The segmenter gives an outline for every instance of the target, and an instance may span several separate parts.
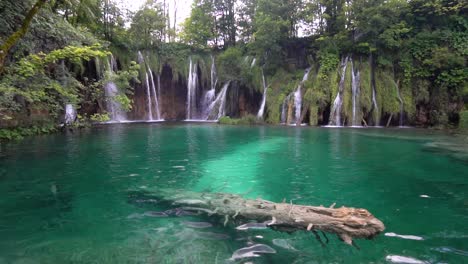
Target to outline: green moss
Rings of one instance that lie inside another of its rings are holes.
[[[310,112],[309,123],[310,125],[314,126],[318,125],[318,106],[315,104],[311,103],[309,107]]]
[[[372,95],[371,74],[371,69],[370,65],[368,61],[364,61],[364,62],[360,64],[360,106],[362,110],[363,108],[365,112],[368,113],[372,107]]]
[[[344,86],[342,110],[342,119],[344,123],[350,124],[352,117],[352,72],[351,61],[349,61],[346,69]]]
[[[256,116],[252,115],[247,115],[243,117],[238,119],[234,119],[227,116],[221,117],[218,121],[219,124],[228,125],[249,125],[260,124],[261,122],[262,121],[258,120]]]
[[[397,94],[396,89],[396,82],[394,81],[391,73],[382,69],[376,69],[376,82],[377,98],[379,103],[381,103],[382,111],[383,113],[394,114],[399,113],[400,109],[400,105]]]
[[[267,105],[267,117],[266,122],[272,124],[278,124],[281,120],[281,108],[285,97],[296,89],[300,79],[302,78],[301,71],[303,76],[303,71],[299,70],[293,73],[290,73],[283,69],[279,69],[271,79],[268,83],[270,88],[268,90],[266,105]]]

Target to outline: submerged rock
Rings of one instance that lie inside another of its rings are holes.
[[[187,222],[183,222],[184,225],[189,227],[202,229],[204,228],[208,228],[214,226],[210,223],[206,222],[191,222],[185,221]]]
[[[412,264],[427,264],[427,262],[423,261],[410,257],[394,255],[388,255],[386,258],[387,261],[393,263]]]
[[[276,253],[276,250],[266,245],[262,244],[256,244],[249,247],[242,248],[235,251],[232,256],[231,259],[232,260],[242,259],[243,258],[257,257],[261,256],[258,254],[272,254]]]

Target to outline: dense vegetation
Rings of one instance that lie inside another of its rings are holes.
[[[468,6],[465,1],[443,0],[194,0],[190,17],[183,21],[179,31],[165,0],[149,0],[136,12],[125,11],[113,0],[85,0],[21,1],[5,0],[0,3],[0,40],[2,59],[0,87],[0,128],[15,128],[44,127],[60,123],[65,104],[70,103],[80,108],[82,122],[89,120],[105,120],[103,85],[111,78],[116,81],[122,94],[121,101],[129,110],[132,106],[133,86],[139,83],[138,72],[139,65],[134,62],[138,50],[152,51],[152,58],[148,59],[154,70],[161,71],[164,65],[170,65],[173,73],[186,77],[189,57],[197,61],[205,79],[209,79],[210,54],[216,54],[216,62],[220,81],[234,81],[245,87],[260,91],[263,71],[271,88],[268,92],[266,122],[279,124],[281,107],[286,98],[297,86],[306,67],[311,66],[313,74],[304,85],[304,108],[309,113],[306,121],[312,125],[323,124],[328,117],[326,113],[338,92],[340,63],[348,56],[361,72],[361,96],[362,119],[376,123],[385,116],[385,120],[399,113],[399,101],[394,88],[401,94],[406,116],[414,125],[435,126],[467,126],[468,76],[467,60],[468,50]],[[120,71],[113,74],[105,62],[102,70],[97,69],[97,61],[106,61],[111,51],[118,59]],[[372,111],[372,88],[377,86],[380,111]],[[345,117],[349,118],[350,106],[345,99],[344,108]],[[39,5],[37,15],[30,12]],[[346,75],[351,75],[349,66]]]

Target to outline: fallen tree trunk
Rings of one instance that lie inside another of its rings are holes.
[[[247,220],[255,220],[259,222],[265,221],[266,226],[281,231],[292,232],[300,230],[312,231],[320,241],[316,231],[321,231],[336,234],[343,241],[348,244],[353,244],[353,239],[363,238],[370,239],[385,230],[384,224],[365,209],[350,208],[348,207],[334,208],[334,204],[328,208],[321,206],[312,206],[298,205],[290,203],[276,203],[261,199],[251,200],[245,199],[238,195],[221,193],[200,193],[181,190],[168,190],[164,189],[155,191],[152,195],[163,201],[168,202],[179,207],[184,210],[203,212],[209,215],[218,215],[225,218],[224,225],[230,221],[242,219]]]

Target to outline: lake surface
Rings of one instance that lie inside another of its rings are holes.
[[[431,131],[408,129],[348,129],[277,127],[258,126],[238,127],[198,124],[130,124],[102,126],[84,132],[35,137],[0,145],[0,263],[247,263],[386,263],[391,255],[410,257],[428,263],[468,263],[468,159],[466,139]],[[396,233],[390,237],[382,234],[373,240],[356,240],[360,250],[346,245],[329,233],[330,242],[323,248],[310,232],[283,233],[270,230],[237,231],[234,225],[223,226],[223,219],[205,216],[155,217],[147,212],[168,210],[167,206],[145,195],[146,190],[172,188],[181,190],[236,193],[248,198],[261,198],[279,202],[286,200],[298,204],[348,206],[366,208],[386,225],[385,233]],[[260,243],[270,246],[277,253],[232,261],[228,260],[237,249]],[[394,235],[411,235],[424,240],[407,239]]]

